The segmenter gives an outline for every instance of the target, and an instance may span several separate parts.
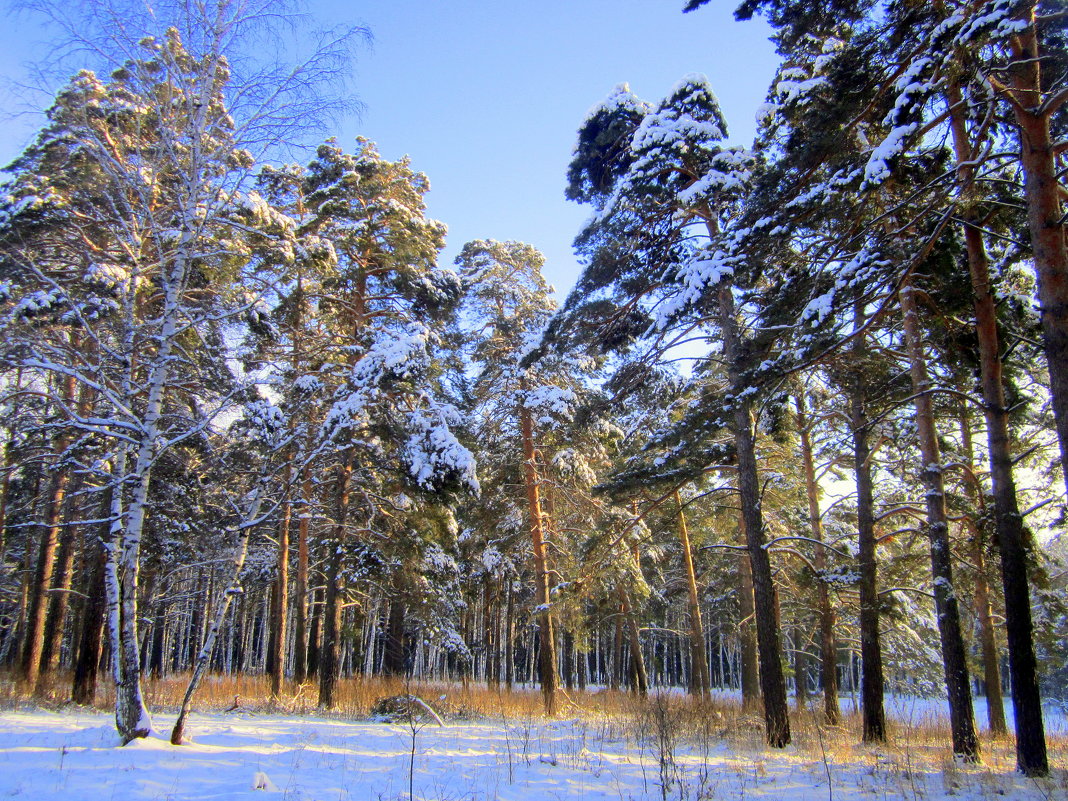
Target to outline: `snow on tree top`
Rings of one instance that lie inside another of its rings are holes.
[[[612,113],[618,110],[622,110],[634,113],[640,116],[646,114],[651,109],[650,105],[636,96],[631,90],[628,83],[624,82],[617,85],[613,88],[605,99],[590,107],[583,119],[583,124],[588,123],[602,113]]]

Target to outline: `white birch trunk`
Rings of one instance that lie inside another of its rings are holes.
[[[171,734],[171,743],[180,746],[183,742],[185,723],[190,710],[193,696],[198,688],[207,670],[218,635],[223,626],[233,597],[241,593],[240,576],[247,556],[250,533],[257,521],[262,500],[264,486],[262,480],[254,492],[249,509],[237,530],[237,537],[232,558],[232,577],[229,585],[218,601],[215,615],[194,664],[193,672],[183,698],[180,712]]]

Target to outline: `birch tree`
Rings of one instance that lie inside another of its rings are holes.
[[[246,34],[265,20],[265,7],[221,1],[204,6],[149,9],[95,3],[84,28],[73,32],[76,42],[87,45],[113,71],[107,80],[84,70],[61,92],[49,115],[49,123],[21,164],[75,162],[82,170],[26,170],[17,178],[5,221],[9,232],[48,220],[65,223],[69,236],[59,249],[26,246],[27,238],[13,236],[5,261],[14,284],[6,324],[25,349],[17,358],[30,370],[72,378],[97,393],[100,411],[87,418],[68,412],[69,425],[108,442],[108,452],[90,467],[98,482],[113,487],[105,574],[116,693],[116,725],[125,743],[148,734],[152,726],[140,689],[138,588],[141,550],[152,493],[152,469],[163,452],[195,434],[230,405],[237,388],[227,382],[221,327],[253,307],[265,289],[249,271],[248,218],[262,212],[248,186],[253,154],[280,142],[306,123],[291,114],[320,114],[329,105],[315,89],[328,59],[325,50],[294,71],[234,78],[228,59]],[[31,333],[28,319],[45,309],[91,346],[83,353]],[[171,402],[195,413],[175,416],[166,413]]]

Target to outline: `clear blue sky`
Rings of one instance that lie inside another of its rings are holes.
[[[577,129],[587,111],[617,84],[625,81],[642,98],[656,102],[685,74],[697,71],[708,75],[727,116],[733,143],[749,144],[754,132],[754,117],[774,73],[776,59],[763,21],[734,22],[732,1],[718,0],[691,14],[682,14],[683,0],[548,0],[541,2],[450,0],[383,0],[365,3],[310,0],[308,9],[325,23],[366,24],[375,40],[358,53],[354,86],[366,109],[360,118],[346,120],[335,134],[344,146],[359,134],[376,141],[386,158],[410,155],[414,166],[428,175],[433,188],[427,199],[431,215],[447,223],[451,232],[443,261],[450,263],[465,241],[477,238],[516,239],[529,242],[547,254],[546,277],[565,295],[579,272],[570,244],[589,211],[563,199],[564,176]],[[0,28],[0,74],[21,81],[21,63],[41,52],[38,27],[8,24]],[[41,120],[23,116],[0,124],[0,161],[7,164],[25,144]]]

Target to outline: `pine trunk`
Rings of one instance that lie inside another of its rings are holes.
[[[294,680],[298,685],[304,683],[309,676],[308,656],[309,646],[307,630],[309,606],[308,587],[309,565],[309,532],[311,513],[311,469],[306,466],[303,471],[302,481],[300,515],[298,523],[297,565],[294,591],[295,595],[294,648]]]
[[[556,709],[557,676],[553,618],[550,607],[549,589],[549,578],[544,537],[544,521],[542,512],[536,450],[534,445],[533,422],[530,412],[523,403],[519,411],[520,416],[524,467],[524,478],[528,510],[528,523],[531,536],[535,571],[535,598],[539,636],[539,678],[546,714],[552,717]],[[526,390],[525,379],[521,384],[521,390]]]
[[[760,687],[755,620],[755,612],[751,563],[747,552],[739,561],[739,610],[740,616],[739,633],[740,682],[744,709],[753,709],[760,703]],[[746,540],[744,517],[739,509],[739,532],[743,546]]]
[[[405,675],[405,631],[406,609],[405,602],[399,594],[399,582],[395,582],[394,591],[398,594],[389,601],[389,611],[386,632],[386,639],[382,670],[385,675],[399,677]]]
[[[621,613],[625,622],[630,650],[631,673],[632,677],[631,690],[642,699],[648,696],[648,680],[645,663],[642,651],[638,623],[631,606],[629,596],[624,587],[619,584],[617,591],[621,606]]]
[[[60,543],[52,583],[44,632],[44,642],[41,657],[41,671],[36,694],[41,695],[45,689],[41,682],[46,676],[55,672],[59,666],[72,586],[78,529],[72,522],[74,507],[68,495],[64,507],[64,523],[60,536]]]
[[[1043,100],[1043,81],[1038,33],[1033,19],[1027,19],[1030,29],[1010,38],[1012,54],[1008,93],[1014,101],[1012,105],[1020,137],[1020,156],[1025,178],[1024,189],[1032,256],[1037,274],[1044,351],[1047,359],[1053,410],[1060,444],[1063,479],[1068,487],[1068,242],[1061,194],[1064,190],[1058,178],[1057,155],[1060,145],[1052,134],[1051,121],[1055,106]],[[1018,751],[1020,769],[1029,775],[1046,775],[1048,769],[1043,738],[1040,746],[1033,730]]]
[[[351,493],[352,453],[345,453],[336,481],[336,516],[330,543],[332,549],[328,561],[325,602],[323,617],[322,643],[318,651],[319,694],[318,705],[326,709],[334,709],[337,704],[337,686],[340,676],[342,605],[344,589],[344,579],[342,566],[347,527],[347,519]]]
[[[819,486],[817,481],[811,437],[811,424],[808,416],[803,389],[798,391],[795,399],[808,507],[810,536],[815,542],[814,563],[817,573],[817,610],[819,618],[819,627],[821,666],[821,681],[823,689],[825,718],[830,725],[837,725],[840,718],[837,672],[837,644],[835,634],[836,616],[830,602],[830,593],[825,574],[827,567],[827,555],[824,543],[822,520],[819,504]]]
[[[864,367],[868,354],[865,334],[855,337],[852,355],[854,361],[850,392],[850,423],[852,435],[854,470],[857,495],[860,654],[861,660],[862,737],[865,742],[885,742],[887,737],[884,704],[884,680],[881,648],[873,483],[871,470],[870,423],[868,419]],[[859,306],[855,311],[854,327],[859,330],[865,322]]]
[[[989,260],[975,210],[966,204],[964,229],[976,320],[976,332],[980,353],[981,385],[987,434],[996,531],[1000,548],[1016,737],[1017,768],[1026,775],[1043,776],[1049,773],[1035,653],[1027,563],[1026,535],[1017,500],[1003,379],[996,308],[989,273]],[[1030,226],[1034,242],[1034,259],[1039,271],[1043,329],[1063,465],[1068,444],[1068,267],[1065,263],[1064,234],[1060,229],[1059,271],[1056,242],[1043,229],[1051,209],[1041,209],[1041,197],[1049,184],[1053,185],[1053,217],[1060,214],[1055,180],[1043,175],[1045,160],[1052,162],[1049,139],[1048,120],[1045,127],[1033,119],[1037,129],[1028,133],[1019,117],[1031,116],[1017,112],[1022,132]],[[951,85],[948,95],[960,183],[966,196],[972,194],[973,166],[972,147],[957,85]],[[984,637],[984,649],[993,648],[993,629]],[[1062,361],[1056,364],[1050,353],[1059,349]],[[1000,681],[994,691],[1000,708]],[[1032,136],[1039,144],[1037,153],[1033,148]],[[1051,294],[1042,294],[1043,281]],[[1032,78],[1038,80],[1036,61]],[[991,730],[995,730],[996,718],[991,718]],[[1000,727],[1004,730],[1003,712]]]
[[[961,632],[959,610],[953,578],[951,547],[945,501],[943,470],[935,423],[932,387],[923,350],[914,288],[906,280],[899,293],[914,396],[915,415],[921,460],[921,476],[926,498],[927,532],[929,543],[936,612],[940,637],[954,752],[968,761],[979,761],[980,747],[975,732],[965,646]]]
[[[719,322],[731,384],[733,411],[733,432],[738,464],[738,479],[742,510],[745,521],[747,547],[752,570],[761,692],[763,698],[767,744],[781,749],[790,743],[790,728],[780,636],[776,618],[775,588],[765,538],[760,502],[761,493],[757,463],[751,408],[740,370],[742,344],[735,317],[733,289],[724,283],[719,289]]]
[[[281,696],[285,670],[285,650],[288,632],[289,584],[289,531],[291,518],[292,504],[288,497],[283,504],[281,518],[279,525],[276,563],[277,575],[272,590],[271,621],[267,664],[271,687],[271,694],[275,699]],[[287,464],[284,479],[284,487],[289,485],[291,474],[291,466]]]
[[[46,511],[30,595],[24,640],[23,663],[23,678],[28,688],[37,694],[44,689],[38,682],[43,666],[42,661],[45,645],[45,629],[52,583],[61,533],[62,512],[70,474],[67,467],[61,464],[55,466],[50,485]],[[65,433],[57,439],[53,451],[56,459],[62,459],[70,440]],[[73,396],[74,386],[72,378],[67,380],[64,394],[67,401]]]
[[[679,537],[688,592],[690,631],[690,647],[692,668],[690,686],[690,693],[704,697],[709,697],[711,686],[705,643],[705,638],[700,607],[700,602],[685,511],[679,492],[676,490],[674,495],[677,508]]]

